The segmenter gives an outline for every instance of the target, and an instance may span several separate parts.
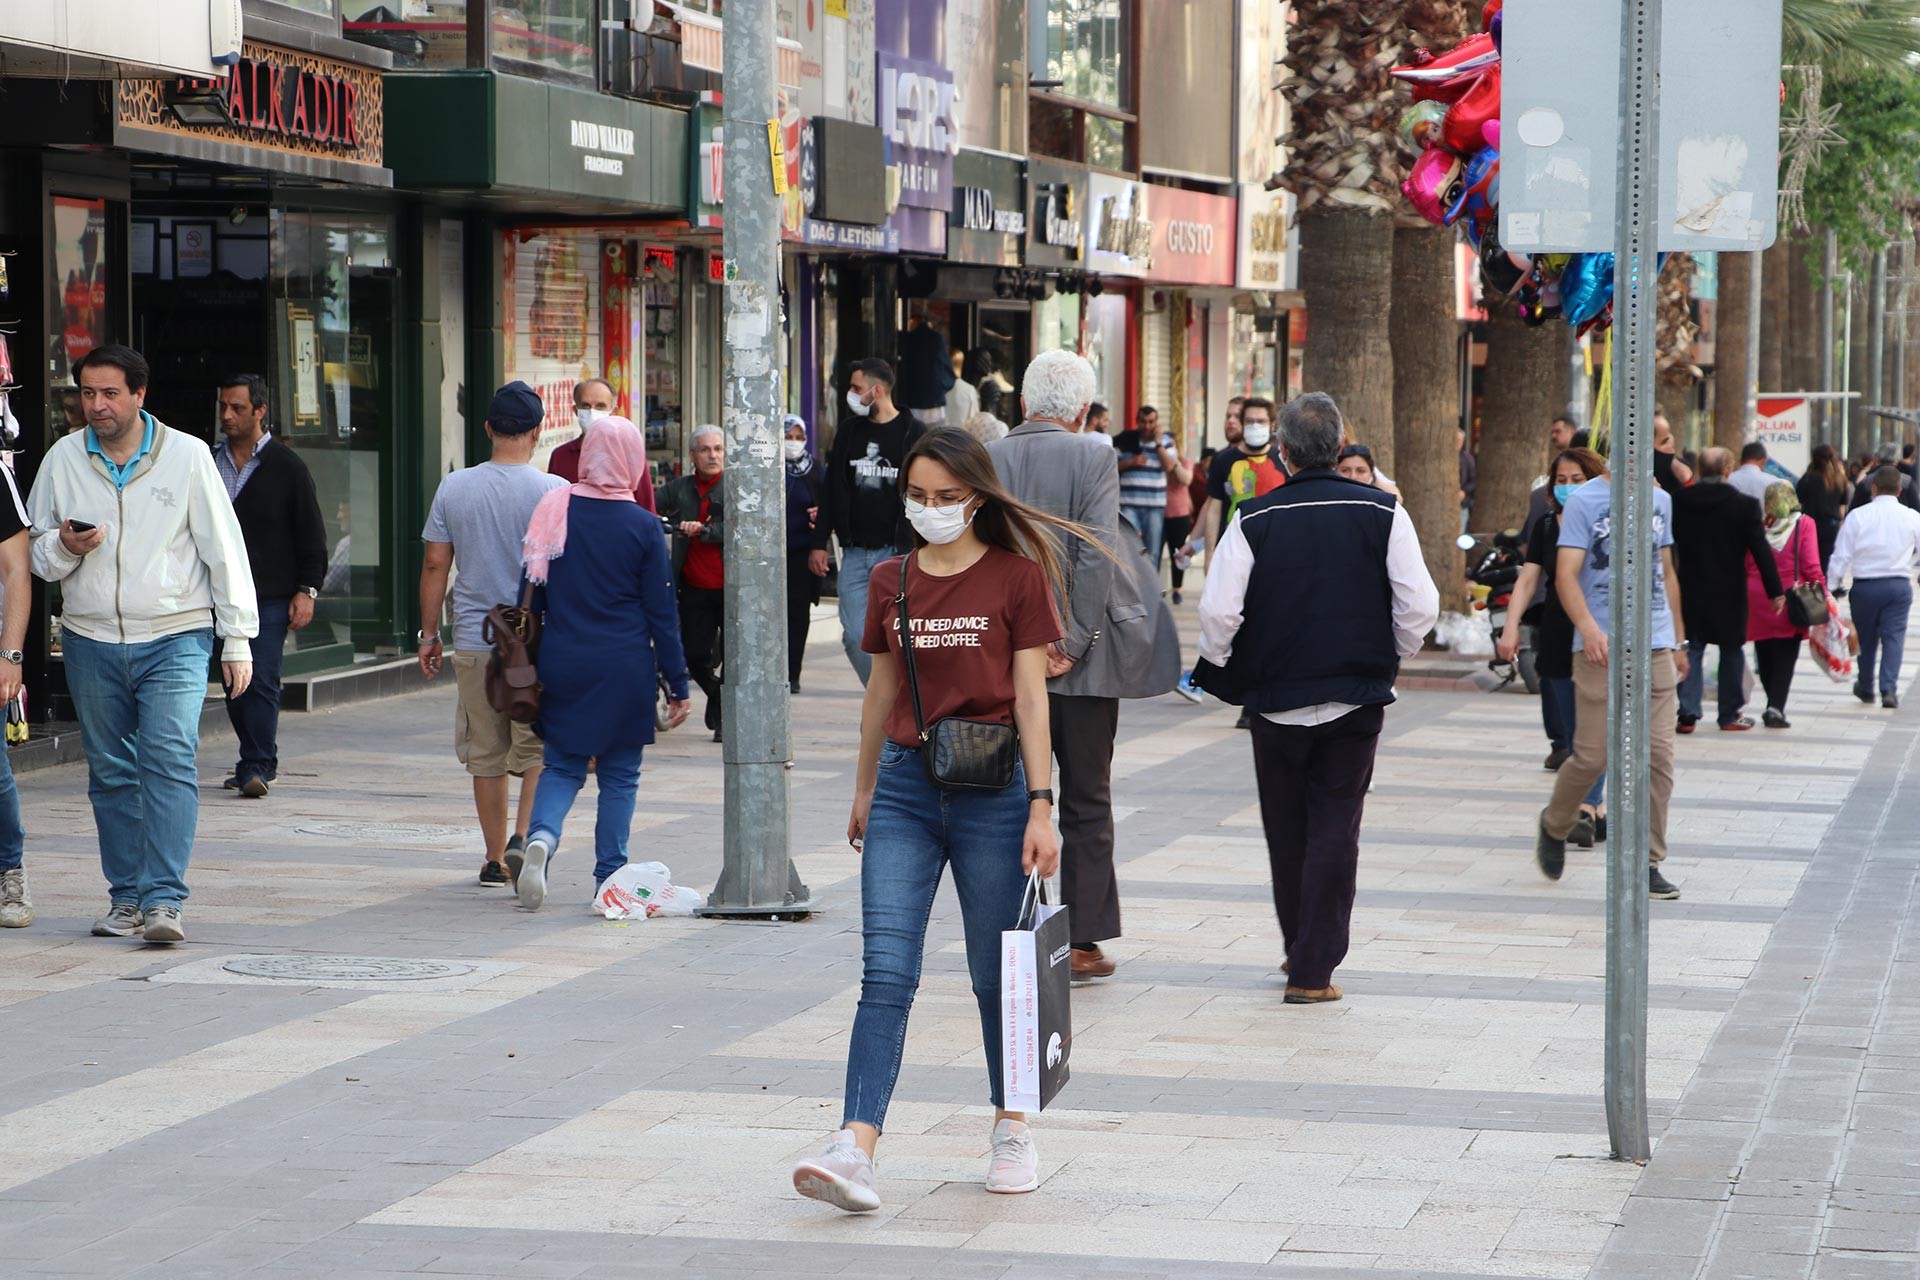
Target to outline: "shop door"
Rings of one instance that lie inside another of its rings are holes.
[[[1153,406],[1159,411],[1164,425],[1172,421],[1173,310],[1174,306],[1173,294],[1163,291],[1148,291],[1141,319],[1141,406]]]
[[[997,414],[1010,425],[1018,425],[1020,418],[1017,391],[1033,353],[1032,342],[1033,317],[1029,308],[997,307],[984,304],[977,309],[977,344],[992,352],[997,368],[1016,393],[1016,397]]]

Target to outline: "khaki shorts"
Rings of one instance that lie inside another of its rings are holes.
[[[485,669],[490,654],[454,652],[451,656],[458,688],[455,731],[456,756],[472,776],[487,778],[509,775],[519,776],[542,764],[544,747],[530,725],[517,724],[491,707],[485,692]]]

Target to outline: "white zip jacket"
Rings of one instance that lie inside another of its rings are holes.
[[[207,445],[142,413],[143,422],[153,423],[154,445],[122,489],[115,486],[103,461],[85,448],[90,430],[75,431],[55,442],[44,459],[30,493],[32,571],[44,581],[60,583],[62,628],[100,643],[138,644],[213,626],[224,642],[222,661],[251,662],[250,639],[258,634],[257,600],[242,532]],[[69,518],[93,523],[103,531],[103,543],[85,556],[74,556],[60,543],[60,525]]]

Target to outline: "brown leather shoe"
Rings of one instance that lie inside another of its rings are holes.
[[[1111,976],[1116,970],[1116,963],[1105,956],[1097,946],[1089,950],[1074,948],[1071,952],[1070,965],[1072,979],[1081,980]]]
[[[1285,1004],[1314,1004],[1338,1001],[1343,997],[1343,990],[1334,984],[1321,989],[1306,989],[1289,985],[1285,990],[1284,999]]]

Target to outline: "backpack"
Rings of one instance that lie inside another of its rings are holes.
[[[539,616],[531,609],[532,585],[530,581],[524,585],[519,605],[495,605],[483,620],[483,640],[493,648],[485,669],[485,690],[489,706],[515,723],[532,724],[539,718],[541,685],[537,675],[537,657],[540,627]]]

